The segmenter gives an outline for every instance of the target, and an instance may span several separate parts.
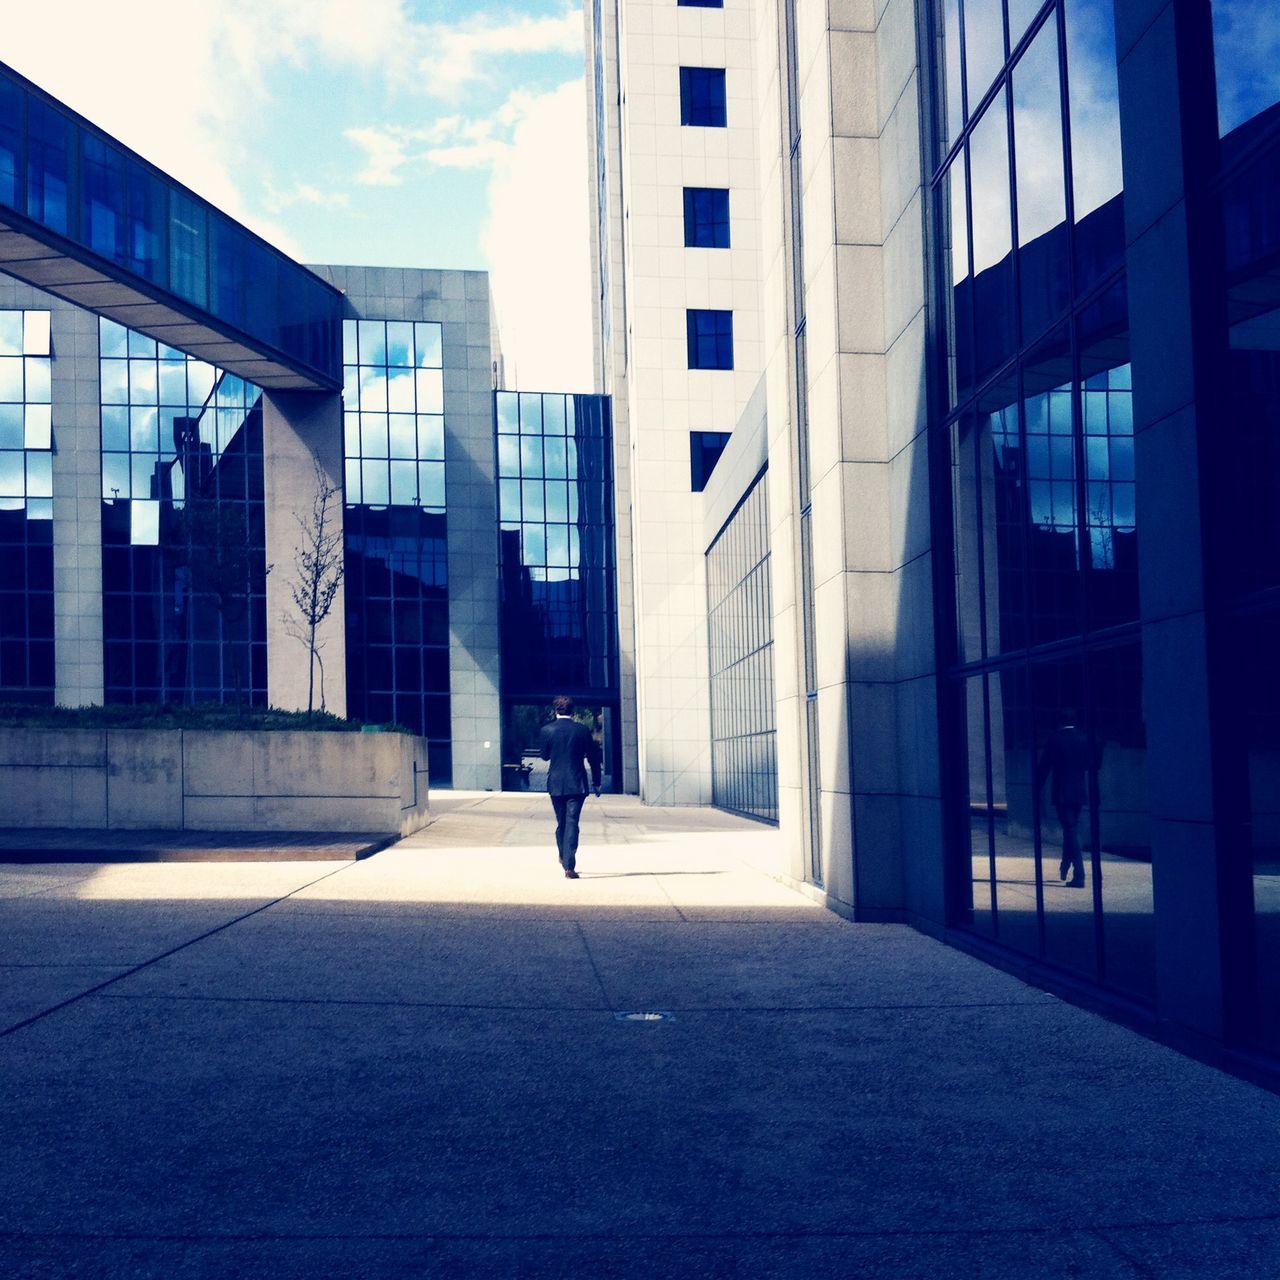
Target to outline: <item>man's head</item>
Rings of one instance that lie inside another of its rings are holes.
[[[574,709],[574,704],[573,699],[567,696],[562,695],[554,698],[552,706],[554,713],[558,716],[572,716]]]

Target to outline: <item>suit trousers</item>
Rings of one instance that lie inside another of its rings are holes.
[[[579,827],[581,813],[586,797],[585,793],[575,795],[552,795],[551,799],[557,820],[556,839],[560,863],[565,870],[574,870],[576,866],[576,855],[579,839]]]

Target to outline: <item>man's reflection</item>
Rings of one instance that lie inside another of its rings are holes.
[[[1088,737],[1077,724],[1078,717],[1074,711],[1063,714],[1061,725],[1052,733],[1041,756],[1037,770],[1037,793],[1042,788],[1046,779],[1052,774],[1051,800],[1061,824],[1063,846],[1058,876],[1070,887],[1079,888],[1086,886],[1078,823],[1088,795],[1088,771],[1091,763]]]

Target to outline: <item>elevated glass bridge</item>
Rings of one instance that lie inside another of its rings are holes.
[[[0,62],[0,270],[269,389],[337,390],[341,385],[341,293]]]

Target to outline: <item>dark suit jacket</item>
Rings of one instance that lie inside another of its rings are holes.
[[[1088,798],[1088,771],[1097,763],[1091,759],[1089,740],[1085,733],[1075,726],[1061,726],[1051,734],[1038,766],[1037,775],[1038,786],[1042,786],[1046,777],[1052,774],[1051,802],[1057,807],[1082,809]]]
[[[540,734],[541,758],[550,762],[547,778],[547,790],[552,796],[575,795],[586,795],[589,789],[584,763],[590,766],[592,779],[591,787],[599,787],[601,775],[601,751],[590,730],[584,725],[570,718],[557,718],[552,723],[543,727]]]

